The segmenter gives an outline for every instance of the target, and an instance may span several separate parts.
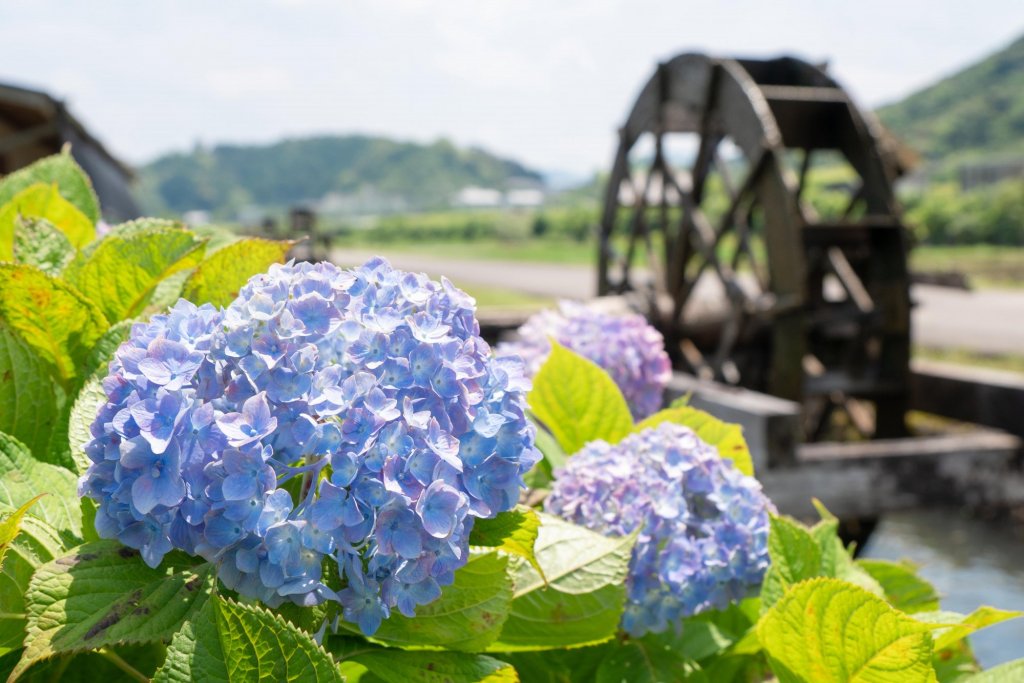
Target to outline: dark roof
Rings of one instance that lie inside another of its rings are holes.
[[[63,102],[44,92],[8,84],[0,84],[0,175],[11,172],[45,156],[58,152],[67,144],[71,144],[71,154],[89,175],[99,197],[104,216],[109,220],[117,222],[138,217],[139,212],[130,187],[135,175],[132,169],[112,155],[69,111]]]

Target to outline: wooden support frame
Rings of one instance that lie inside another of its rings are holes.
[[[1024,374],[924,360],[914,360],[911,364],[911,407],[916,410],[999,429],[1024,438]]]

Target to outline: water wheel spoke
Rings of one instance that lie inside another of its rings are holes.
[[[841,249],[833,246],[827,249],[827,258],[832,271],[837,277],[847,295],[862,313],[872,313],[875,309],[875,304],[860,278]]]
[[[805,190],[813,149],[809,148],[804,151],[803,158],[801,162],[798,179],[798,184],[796,192],[797,201],[801,199]]]
[[[712,359],[711,366],[716,370],[719,377],[731,384],[737,384],[740,379],[737,372],[735,377],[726,377],[723,367],[727,362],[733,353],[741,332],[745,315],[743,309],[735,306],[728,315],[723,328],[715,354]]]
[[[865,198],[865,184],[862,182],[852,194],[849,202],[842,213],[842,218],[845,219],[849,218],[853,213],[857,203]]]

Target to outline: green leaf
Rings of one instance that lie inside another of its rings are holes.
[[[766,611],[781,599],[790,586],[804,580],[821,576],[822,562],[822,552],[818,540],[804,527],[791,518],[771,514],[768,547],[771,563],[763,581],[761,593],[762,609]]]
[[[597,667],[615,643],[607,642],[600,645],[580,648],[508,653],[494,655],[513,665],[521,680],[530,683],[593,683]]]
[[[492,552],[471,556],[466,565],[456,571],[454,584],[443,587],[441,597],[435,601],[417,608],[415,617],[409,618],[395,612],[383,623],[373,638],[384,643],[402,646],[438,646],[453,650],[472,652],[483,650],[497,637],[507,616],[512,593],[512,582],[508,574],[508,558]]]
[[[29,508],[46,494],[40,494],[26,502],[12,512],[4,515],[3,519],[0,519],[0,567],[2,567],[4,558],[9,547],[17,536],[20,530],[21,521],[27,512]]]
[[[885,592],[881,585],[865,570],[855,563],[851,555],[844,546],[838,535],[838,519],[828,516],[810,529],[812,535],[818,543],[822,558],[819,576],[838,578],[854,584],[866,590],[879,597],[885,597]]]
[[[656,683],[664,681],[689,680],[702,669],[698,662],[712,658],[719,660],[722,653],[736,640],[713,622],[714,616],[723,617],[723,613],[707,614],[685,620],[679,633],[672,629],[662,633],[651,633],[639,638],[613,641],[607,648],[608,652],[598,667],[595,680],[611,683],[621,681]]]
[[[0,561],[0,656],[21,648],[25,637],[26,620],[24,595],[37,568],[63,554],[67,546],[58,531],[30,514],[21,519],[20,532],[7,547],[5,556]],[[0,514],[14,513],[13,509],[0,505]]]
[[[1003,610],[987,606],[981,606],[969,615],[948,611],[938,611],[917,613],[913,617],[922,622],[942,627],[934,631],[935,643],[935,650],[941,650],[950,646],[968,636],[973,632],[998,623],[1023,616],[1024,612]]]
[[[620,620],[626,596],[624,584],[636,535],[611,539],[553,516],[540,513],[541,524],[534,552],[547,580],[526,562],[519,562],[515,568],[515,591],[508,618],[498,640],[488,649],[495,651],[543,650],[600,643],[614,636]]]
[[[42,460],[50,460],[48,456],[61,441],[63,407],[66,401],[64,393],[51,377],[51,367],[36,350],[0,322],[0,407],[0,430],[15,437]]]
[[[287,253],[294,246],[294,241],[279,241],[257,238],[246,238],[232,243],[217,251],[196,267],[184,284],[182,296],[197,305],[210,302],[216,306],[228,306],[237,296],[239,290],[252,275],[266,271],[271,264],[283,262]]]
[[[40,218],[46,220],[63,233],[74,248],[79,249],[95,239],[95,228],[93,222],[60,194],[56,185],[37,183],[22,190],[0,207],[0,260],[11,260],[13,253],[15,232],[20,218]]]
[[[0,291],[5,293],[0,299],[0,321],[38,352],[41,358],[51,365],[57,377],[67,386],[78,376],[79,370],[86,362],[92,347],[110,326],[103,314],[94,304],[65,282],[52,277],[31,266],[6,263],[0,263]]]
[[[526,559],[543,576],[543,571],[537,561],[534,549],[540,525],[540,520],[535,510],[522,505],[518,505],[512,510],[500,513],[493,519],[476,519],[468,543],[473,546],[491,547]]]
[[[520,680],[515,670],[510,664],[484,655],[438,651],[413,651],[376,647],[361,640],[349,638],[328,638],[329,647],[335,658],[341,660],[340,670],[350,678],[368,682],[377,680],[389,683],[515,683]]]
[[[196,617],[196,612],[207,601],[212,581],[212,565],[205,564],[195,567],[176,556],[168,556],[160,567],[152,570],[142,562],[138,552],[112,541],[100,541],[79,546],[70,553],[40,567],[33,576],[26,595],[28,626],[24,653],[15,671],[15,676],[35,662],[61,654],[125,643],[142,643],[166,640],[187,621]]]
[[[632,426],[632,417],[626,402],[616,384],[607,373],[594,363],[551,340],[552,351],[534,379],[532,391],[528,394],[528,403],[531,411],[550,431],[566,454],[574,454],[590,441],[603,440],[614,444],[630,433]]]
[[[705,442],[717,448],[722,458],[732,461],[737,468],[746,475],[754,476],[753,461],[740,425],[723,422],[707,412],[688,406],[666,408],[654,414],[637,424],[632,431],[636,432],[655,427],[665,421],[689,427]]]
[[[536,432],[535,445],[543,456],[534,471],[542,471],[548,483],[553,479],[555,469],[564,466],[567,456],[552,434],[542,425],[535,424]]]
[[[771,563],[763,581],[761,596],[763,610],[767,610],[781,598],[789,586],[804,580],[817,577],[839,578],[859,586],[878,596],[884,596],[884,590],[873,577],[854,563],[838,536],[838,520],[830,515],[809,529],[789,517],[772,515],[770,519],[770,529],[768,544]]]
[[[699,661],[718,655],[734,644],[739,639],[719,626],[708,612],[685,620],[681,631],[678,635],[671,630],[658,634],[648,634],[641,639],[650,647],[670,648],[678,654],[690,660]]]
[[[65,468],[37,461],[21,443],[9,435],[0,433],[0,503],[15,508],[48,493],[30,513],[60,531],[66,531],[78,537],[82,534],[81,510],[78,502],[76,477]]]
[[[643,640],[630,640],[620,643],[609,652],[599,664],[594,679],[595,683],[620,683],[624,681],[631,683],[665,683],[669,681],[684,681],[694,670],[693,663],[672,649]]]
[[[161,280],[156,286],[145,307],[137,317],[147,319],[154,314],[162,312],[174,305],[182,296],[182,286],[193,269],[189,268],[175,273]]]
[[[88,176],[68,153],[61,153],[41,159],[24,168],[9,174],[0,181],[0,206],[6,204],[18,193],[34,184],[41,183],[48,185],[56,184],[62,196],[75,206],[94,224],[100,220],[99,202]]]
[[[13,257],[16,262],[32,265],[52,276],[58,276],[75,255],[75,249],[65,234],[48,221],[41,218],[19,218],[16,221],[13,242]]]
[[[66,655],[36,663],[18,678],[18,683],[98,683],[140,683],[140,675],[147,681],[164,658],[166,649],[161,642],[141,645],[106,648],[101,652],[83,652]],[[5,670],[4,661],[0,659],[0,680],[5,680],[13,667],[14,662]],[[126,669],[126,665],[134,670],[130,675]]]
[[[103,376],[107,375],[108,365],[114,354],[121,344],[128,339],[134,320],[123,320],[112,325],[94,344],[86,361],[86,365],[82,374],[83,377],[91,377],[96,374]]]
[[[205,683],[265,681],[269,683],[280,681],[324,682],[339,683],[344,680],[331,656],[313,640],[309,634],[300,630],[281,617],[259,606],[241,604],[214,594],[192,619],[188,620],[171,641],[164,664],[153,677],[154,683],[165,683],[201,681]]]
[[[910,614],[922,612],[939,610],[939,597],[932,585],[917,575],[915,566],[906,562],[893,562],[871,559],[860,559],[855,563],[867,572],[882,586],[886,598],[893,607]]]
[[[87,292],[98,301],[109,321],[115,322],[136,316],[144,310],[158,284],[167,277],[196,265],[202,259],[205,243],[192,232],[164,221],[142,220],[116,227],[113,231],[73,261],[65,271],[65,278],[81,291]]]
[[[102,379],[101,375],[95,375],[87,381],[79,393],[71,410],[68,428],[68,442],[75,469],[78,474],[84,474],[92,463],[85,454],[84,447],[92,438],[90,428],[100,409],[107,401],[107,396],[102,385]]]
[[[1020,683],[1024,678],[1024,659],[1018,659],[995,667],[987,671],[973,675],[965,680],[964,683]]]
[[[757,634],[770,658],[773,670],[781,683],[934,683],[935,675],[931,665],[932,651],[931,625],[922,623],[894,609],[883,600],[858,587],[838,579],[818,578],[795,585],[766,613],[757,625]]]
[[[966,677],[970,674],[976,673],[982,670],[975,657],[968,640],[964,639],[947,648],[934,652],[932,662],[939,683],[965,683]]]

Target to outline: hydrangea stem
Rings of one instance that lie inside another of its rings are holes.
[[[322,467],[311,467],[304,472],[300,490],[299,501],[300,504],[305,501],[311,489],[315,482],[319,477]],[[311,466],[316,465],[322,459],[318,454],[310,457],[308,464]]]
[[[115,666],[123,671],[130,677],[143,683],[148,683],[150,679],[136,669],[117,654],[106,648],[98,650],[98,653],[109,661]]]

